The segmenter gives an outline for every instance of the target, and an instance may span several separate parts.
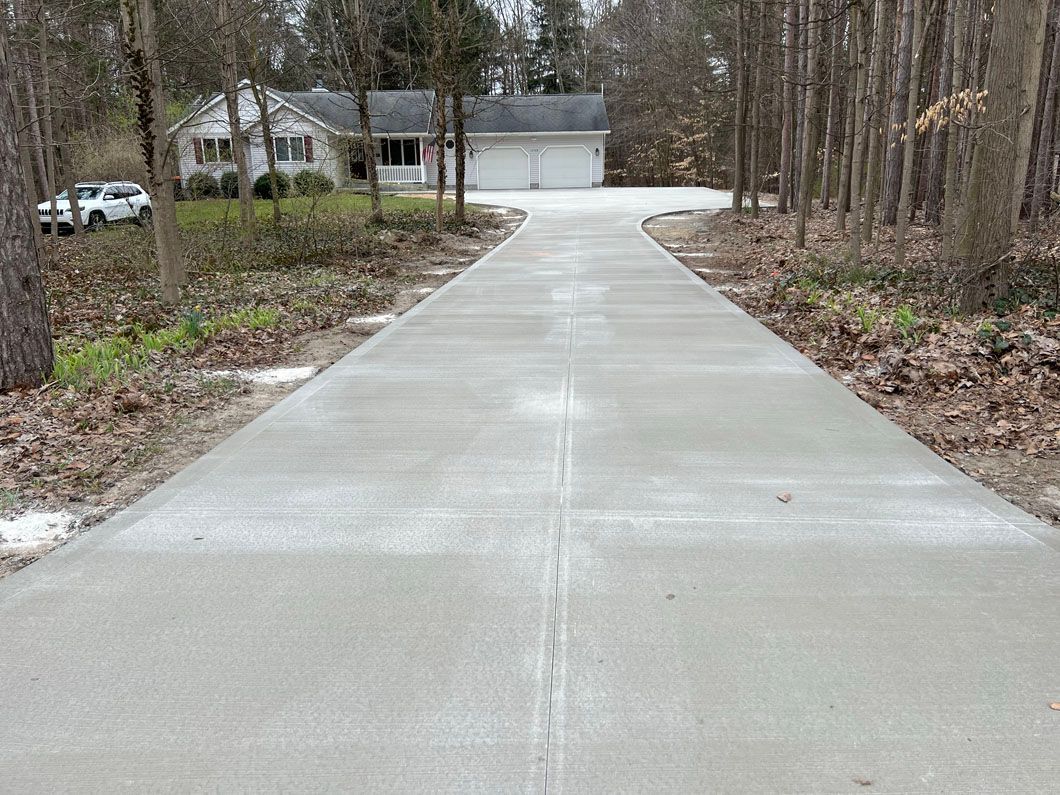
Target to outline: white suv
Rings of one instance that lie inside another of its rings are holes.
[[[151,220],[152,212],[150,197],[139,185],[128,182],[91,182],[76,184],[77,197],[83,225],[87,228],[98,229],[108,222],[128,220],[146,223]],[[73,221],[67,191],[63,191],[57,198],[57,221],[60,229],[73,229]],[[37,205],[41,225],[49,232],[51,225],[51,202],[44,202]]]

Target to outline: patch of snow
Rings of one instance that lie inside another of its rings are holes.
[[[292,383],[308,380],[315,376],[320,369],[313,366],[303,366],[305,367],[278,368],[255,370],[223,370],[206,372],[206,376],[233,378],[254,383],[274,385]]]
[[[491,207],[487,210],[491,213],[501,215],[507,215],[512,211],[508,208],[504,207]]]
[[[428,294],[434,292],[436,288],[428,287],[424,287],[420,288],[414,288],[402,291],[406,293],[421,294]]]
[[[355,317],[349,318],[346,322],[347,324],[358,325],[384,324],[390,322],[395,319],[396,315],[391,313],[383,314],[371,316]]]
[[[47,512],[31,512],[7,519],[0,519],[0,549],[13,549],[26,548],[63,540],[67,537],[77,517],[65,511]]]
[[[680,252],[678,256],[685,257],[712,257],[716,255],[712,252]]]
[[[435,270],[423,271],[424,274],[431,275],[448,275],[455,274],[463,272],[464,269],[444,269],[442,270]]]
[[[713,273],[717,271],[711,268],[693,268],[692,270],[697,273]]]

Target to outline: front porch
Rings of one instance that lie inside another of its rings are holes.
[[[423,139],[419,137],[376,137],[375,144],[374,161],[379,182],[384,184],[405,185],[422,185],[427,183],[426,165],[424,161],[424,146]],[[364,156],[362,143],[359,137],[348,137],[344,147],[346,163],[343,174],[347,188],[367,181],[367,164]]]

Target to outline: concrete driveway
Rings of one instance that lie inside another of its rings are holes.
[[[1060,668],[1059,535],[954,471],[677,264],[638,229],[643,216],[670,210],[728,205],[726,194],[684,189],[488,193],[474,199],[530,209],[530,221],[509,243],[132,508],[68,546],[0,583],[0,790],[36,791],[663,791],[1043,791],[1060,783]]]

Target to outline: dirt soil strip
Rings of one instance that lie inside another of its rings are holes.
[[[864,400],[962,471],[1029,513],[1060,528],[1060,402],[1058,394],[1060,318],[1046,319],[1026,311],[1005,322],[1013,328],[1003,335],[1024,358],[1010,361],[995,356],[980,331],[998,319],[990,315],[959,320],[939,315],[939,322],[916,321],[926,329],[914,342],[898,334],[889,315],[900,306],[938,303],[930,278],[903,281],[900,290],[869,283],[837,290],[820,290],[795,278],[803,266],[839,253],[841,238],[835,234],[833,214],[811,222],[810,256],[792,249],[792,218],[769,213],[756,220],[708,210],[654,217],[645,223],[645,230],[691,271],[779,335]],[[880,320],[868,334],[856,316],[857,308]],[[924,262],[933,256],[925,235],[921,245]],[[884,270],[890,262],[875,263]]]
[[[163,422],[122,452],[121,460],[112,465],[100,489],[73,490],[65,483],[51,494],[39,488],[28,501],[12,498],[0,503],[0,578],[28,564],[114,514],[171,477],[326,368],[348,354],[509,237],[526,218],[520,211],[492,208],[500,223],[477,238],[448,235],[429,249],[407,251],[407,258],[395,263],[386,285],[393,298],[389,303],[329,328],[305,332],[279,342],[269,338],[254,346],[226,348],[223,354],[212,352],[186,363],[179,376],[196,380],[230,383],[232,387],[187,405],[180,405],[171,413],[141,410],[152,405],[152,395],[118,387],[114,394],[115,406],[125,420],[140,418],[141,423]],[[32,393],[11,400],[18,422],[10,436],[36,433],[29,404],[36,402]],[[97,467],[90,447],[79,455],[86,469]],[[129,400],[144,400],[146,407],[118,405]],[[0,477],[10,465],[0,456]],[[98,451],[98,456],[113,456],[113,448]],[[0,489],[0,496],[14,493]]]

